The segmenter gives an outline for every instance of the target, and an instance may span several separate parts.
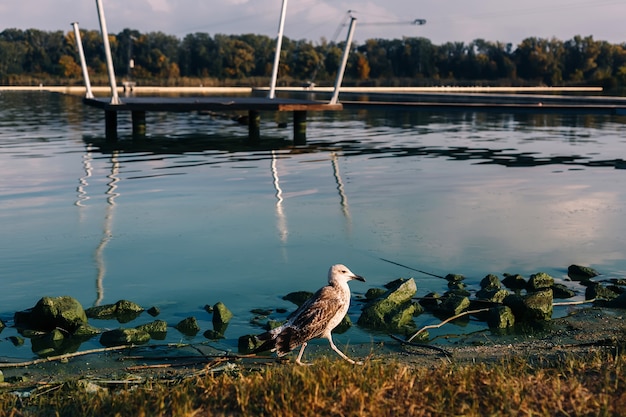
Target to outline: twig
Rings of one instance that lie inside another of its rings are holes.
[[[596,301],[596,298],[592,299],[579,301],[561,302],[554,303],[551,305],[556,306],[562,306],[579,305],[583,304],[592,303]]]
[[[7,363],[0,363],[0,368],[16,368],[23,367],[49,362],[57,361],[71,358],[81,356],[97,353],[127,349],[132,348],[134,345],[125,345],[123,346],[118,346],[103,348],[93,349],[84,351],[76,352],[60,355],[37,359],[30,361],[25,362]]]
[[[448,323],[458,318],[468,315],[480,313],[489,311],[491,308],[484,308],[482,309],[474,310],[462,312],[447,319],[438,324],[432,325],[428,325],[423,327],[410,337],[406,342],[410,342],[416,337],[423,332],[429,329],[439,328]]]
[[[429,344],[419,344],[404,340],[392,334],[388,335],[393,339],[399,342],[404,345],[434,350],[443,354],[448,357],[452,356],[452,354],[448,351],[440,347],[428,345]]]

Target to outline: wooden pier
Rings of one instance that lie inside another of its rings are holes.
[[[239,111],[248,111],[248,135],[250,140],[260,140],[260,112],[280,112],[289,111],[293,112],[293,129],[294,141],[297,145],[306,143],[306,119],[308,111],[338,111],[343,109],[342,104],[330,104],[326,102],[283,98],[243,97],[125,97],[116,104],[111,103],[111,98],[86,98],[82,101],[87,105],[104,110],[105,116],[105,132],[107,140],[115,140],[117,136],[117,117],[119,112],[131,112],[133,138],[146,136],[146,112],[184,112],[203,111],[216,112]]]

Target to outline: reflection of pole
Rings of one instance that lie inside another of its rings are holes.
[[[103,235],[95,251],[94,255],[97,266],[97,277],[96,282],[97,298],[93,305],[100,305],[104,297],[104,288],[103,281],[106,274],[106,264],[104,260],[104,251],[112,237],[112,226],[115,203],[115,198],[120,195],[116,191],[119,180],[119,170],[118,151],[114,151],[111,158],[111,173],[106,177],[111,180],[108,184],[107,197],[107,202],[105,218],[103,229]]]
[[[110,84],[112,97],[111,98],[111,104],[122,104],[118,96],[115,75],[112,58],[110,45],[108,35],[108,29],[107,29],[102,0],[96,0],[98,12],[100,26],[103,39],[107,67]]]
[[[85,201],[89,200],[89,197],[85,188],[89,185],[87,179],[92,176],[92,167],[91,162],[92,158],[91,151],[91,145],[86,145],[86,151],[83,157],[83,167],[85,175],[79,178],[79,184],[77,188],[77,200],[75,203],[76,206],[83,207]]]
[[[86,98],[94,98],[91,88],[90,80],[89,76],[81,38],[80,32],[78,26],[78,22],[73,22],[72,25],[74,30],[75,38],[79,55],[81,63],[82,72],[85,84],[86,90]]]
[[[273,182],[274,187],[276,191],[275,195],[277,200],[276,204],[277,226],[279,233],[280,239],[282,243],[287,243],[288,231],[286,217],[283,210],[283,203],[282,190],[280,186],[280,182],[279,178],[276,164],[277,160],[275,151],[272,149],[272,160],[271,167]]]
[[[275,98],[275,91],[277,80],[278,69],[279,65],[282,42],[284,27],[287,5],[287,0],[283,0],[282,4],[280,20],[279,21],[279,25],[274,63],[271,80],[270,87],[269,96],[270,100]]]
[[[344,186],[339,169],[338,158],[336,153],[332,151],[331,155],[331,159],[333,168],[333,173],[335,180],[337,184],[337,189],[339,193],[340,199],[340,204],[342,209],[342,213],[348,221],[348,225],[350,225],[351,216],[350,213],[349,206]]]
[[[341,65],[338,71],[333,94],[329,104],[336,104],[338,101],[339,90],[341,86],[352,42],[356,21],[356,17],[351,17],[346,43]]]

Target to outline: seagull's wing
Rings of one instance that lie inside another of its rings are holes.
[[[314,338],[321,336],[326,329],[329,321],[345,306],[345,301],[343,297],[339,296],[334,288],[330,286],[326,286],[321,289],[304,303],[300,308],[293,313],[288,323],[278,337],[283,339],[283,343],[277,343],[279,352],[283,351],[287,352],[307,341]]]

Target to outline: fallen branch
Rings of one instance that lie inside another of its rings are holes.
[[[399,342],[404,345],[434,350],[443,354],[448,357],[452,356],[452,354],[448,351],[440,347],[423,344],[414,343],[409,341],[404,340],[392,334],[388,335],[393,339]]]
[[[465,311],[456,315],[452,316],[438,324],[432,325],[428,325],[423,327],[415,333],[408,339],[405,341],[409,342],[413,342],[411,341],[420,334],[429,329],[439,328],[453,320],[463,317],[467,315],[475,314],[489,311],[491,308],[484,308],[482,309]]]
[[[37,359],[25,362],[4,363],[0,363],[0,368],[15,368],[24,367],[50,362],[59,361],[71,358],[76,357],[97,353],[127,349],[133,348],[133,345],[125,345],[123,346],[118,346],[103,348],[93,349],[84,351],[76,352],[60,355]]]

